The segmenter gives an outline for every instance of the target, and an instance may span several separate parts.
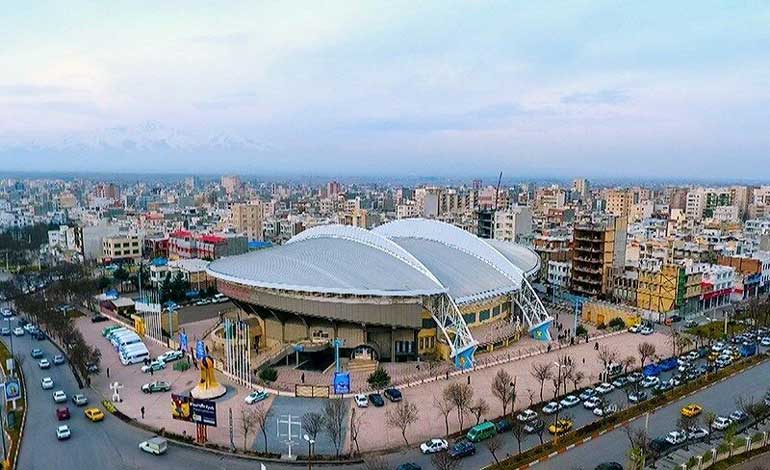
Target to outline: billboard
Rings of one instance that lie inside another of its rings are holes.
[[[188,335],[183,330],[179,335],[179,347],[181,351],[187,352],[189,344],[188,343]]]
[[[216,403],[211,400],[201,400],[193,398],[190,403],[191,407],[192,421],[196,423],[215,427],[217,426]]]
[[[205,344],[203,340],[197,340],[195,346],[195,353],[196,359],[200,360],[206,357],[206,351]]]
[[[190,397],[176,394],[171,394],[172,406],[172,415],[173,419],[191,422],[192,418],[190,402]]]
[[[337,394],[343,394],[350,393],[350,376],[349,372],[335,372],[333,381],[334,393]]]
[[[172,415],[173,419],[195,423],[215,427],[217,426],[216,405],[215,401],[198,399],[187,396],[171,394],[172,406]]]
[[[19,380],[16,378],[8,378],[5,383],[5,389],[6,401],[12,401],[21,398],[21,388]]]

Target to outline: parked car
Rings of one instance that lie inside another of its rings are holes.
[[[171,387],[169,383],[165,381],[155,381],[150,383],[144,384],[141,387],[142,392],[146,393],[165,392],[170,391]]]
[[[552,414],[556,413],[557,410],[561,410],[564,406],[559,403],[551,401],[542,408],[542,412],[546,414]]]
[[[580,399],[577,397],[573,395],[569,395],[560,401],[560,405],[563,407],[572,407],[577,405],[580,403]]]
[[[583,401],[588,400],[588,399],[593,397],[597,394],[596,390],[592,389],[593,388],[588,388],[581,392],[579,395],[580,400]]]
[[[368,400],[365,394],[356,394],[354,398],[356,405],[360,408],[368,407]]]
[[[162,362],[166,363],[180,359],[183,357],[182,351],[176,350],[172,350],[165,352],[158,356],[156,360]]]
[[[541,432],[545,426],[545,422],[541,419],[536,419],[528,422],[524,427],[524,431],[529,434],[533,434]]]
[[[604,382],[600,384],[596,387],[596,391],[600,394],[604,395],[610,392],[615,388],[612,384]]]
[[[378,393],[372,393],[368,395],[369,402],[376,407],[380,407],[384,406],[385,403],[383,397]]]
[[[666,436],[665,439],[669,444],[674,445],[678,445],[684,443],[687,439],[687,435],[684,430],[677,430],[669,432]]]
[[[627,331],[634,334],[639,333],[640,329],[640,325],[636,324],[629,327]]]
[[[150,362],[148,365],[142,366],[141,371],[145,373],[147,373],[151,371],[158,371],[165,368],[165,362],[157,360]]]
[[[450,448],[448,452],[449,456],[456,459],[468,456],[475,455],[476,451],[476,447],[474,443],[466,440],[461,440],[456,443]]]
[[[629,382],[628,378],[624,376],[622,376],[617,378],[612,381],[612,385],[617,388],[621,388],[627,385]]]
[[[7,327],[4,327],[0,328],[0,335],[5,336],[10,336],[11,334],[11,329]]]
[[[552,434],[556,435],[560,435],[568,432],[572,429],[574,422],[566,418],[560,418],[558,421],[552,424],[548,427],[548,431]]]
[[[101,314],[96,314],[91,317],[91,322],[93,323],[97,323],[107,321],[109,320],[109,318]]]
[[[164,438],[158,437],[154,437],[145,441],[144,441],[139,444],[139,448],[144,451],[156,455],[160,455],[166,452],[167,448],[167,440]]]
[[[420,445],[420,449],[423,454],[432,454],[444,451],[448,449],[448,445],[447,441],[443,439],[436,438],[425,442]]]
[[[627,376],[629,384],[630,383],[635,383],[641,381],[644,377],[641,373],[637,372],[635,372]]]
[[[34,331],[36,332],[31,333],[35,340],[39,341],[43,341],[47,339],[47,337],[45,333],[39,330]]]
[[[402,400],[402,393],[396,388],[389,388],[384,390],[383,394],[387,398],[392,402],[398,402]]]
[[[594,470],[623,470],[623,466],[620,463],[616,462],[606,462],[600,464],[596,466]]]
[[[600,417],[605,417],[613,414],[618,411],[618,406],[615,404],[609,404],[603,407],[598,406],[593,409],[593,414]]]
[[[658,377],[654,376],[647,376],[649,377],[645,377],[640,383],[640,386],[644,388],[651,388],[656,386],[660,384],[660,380]]]
[[[64,420],[69,420],[70,418],[70,413],[69,408],[65,406],[66,407],[60,407],[56,409],[56,412],[57,420],[61,421]]]
[[[711,426],[715,430],[724,431],[729,427],[732,422],[729,418],[722,416],[717,416]]]
[[[628,395],[628,400],[632,403],[638,403],[647,399],[648,397],[647,393],[643,391],[637,391],[639,392],[634,392]]]
[[[13,334],[15,336],[23,336],[25,332],[24,331],[22,328],[18,327],[16,327],[15,329],[14,327]]]
[[[642,335],[651,335],[653,332],[653,328],[649,326],[645,326],[641,328],[639,332]]]
[[[65,440],[70,438],[71,437],[71,433],[70,428],[66,425],[61,425],[57,427],[56,431],[56,435],[58,440]]]
[[[471,428],[466,434],[467,439],[472,442],[479,442],[483,440],[487,439],[497,434],[496,426],[493,422],[487,421],[476,425]]]
[[[268,393],[263,390],[256,390],[249,393],[245,399],[245,403],[250,404],[257,403],[264,400],[268,398]]]
[[[742,422],[748,419],[748,415],[744,412],[740,410],[734,410],[729,416],[730,420],[733,422]]]
[[[583,402],[584,409],[585,408],[591,410],[597,407],[601,407],[602,402],[601,398],[597,397],[593,397]]]
[[[518,414],[516,418],[519,422],[525,423],[530,422],[537,419],[538,415],[535,411],[529,409],[525,409]]]
[[[407,462],[407,463],[400,464],[396,469],[397,470],[422,470],[421,466],[415,463],[411,462]]]
[[[702,427],[693,427],[688,430],[687,436],[689,440],[699,440],[704,438],[709,435],[709,431]]]
[[[95,422],[102,421],[105,416],[103,412],[98,408],[87,408],[84,412],[84,414],[90,421]]]

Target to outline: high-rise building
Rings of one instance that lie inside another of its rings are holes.
[[[583,201],[587,200],[590,194],[590,182],[586,179],[582,178],[580,179],[575,179],[573,182],[573,191],[578,194],[580,200]]]
[[[342,188],[340,184],[336,181],[331,181],[327,183],[327,196],[329,197],[333,197],[341,193],[342,192]]]
[[[606,211],[607,213],[617,217],[627,218],[632,204],[631,193],[625,189],[614,189],[608,191],[606,196],[607,204]]]
[[[589,297],[609,297],[612,292],[615,275],[620,273],[624,267],[627,232],[627,217],[604,216],[587,218],[575,224],[573,231],[573,252],[571,278],[571,289],[577,294]]]
[[[531,237],[533,230],[532,212],[527,206],[515,206],[509,209],[496,211],[494,215],[494,239],[512,242],[522,242]]]
[[[231,217],[231,221],[234,228],[237,233],[245,235],[249,241],[263,241],[263,231],[264,209],[260,201],[255,202],[246,204],[236,204],[232,206]]]

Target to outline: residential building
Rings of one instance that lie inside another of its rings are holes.
[[[531,238],[533,226],[532,219],[532,214],[529,208],[525,206],[514,206],[509,209],[503,210],[499,210],[494,213],[494,239],[518,243]]]
[[[240,190],[241,186],[241,182],[240,178],[236,175],[226,175],[221,177],[221,185],[224,189],[227,194],[232,194]]]
[[[231,209],[231,220],[234,230],[238,233],[246,236],[249,241],[263,241],[263,231],[264,209],[260,201],[256,201],[247,204],[241,203],[233,205]]]
[[[606,216],[602,217],[589,217],[577,223],[573,229],[573,250],[571,288],[576,294],[591,297],[610,297],[614,286],[613,277],[621,272],[625,263],[625,256],[627,221],[626,217]]]
[[[614,189],[607,192],[606,199],[607,203],[606,210],[607,213],[617,217],[628,218],[630,210],[632,204],[631,199],[631,193],[625,189]]]
[[[106,263],[125,262],[131,262],[138,261],[142,256],[142,251],[143,245],[141,239],[138,235],[114,235],[112,236],[104,237],[102,241],[103,245],[102,252],[102,261]]]
[[[231,256],[244,253],[248,251],[247,238],[241,235],[229,234],[198,234],[184,230],[179,230],[170,234],[169,239],[169,257],[173,260],[182,259],[199,258],[212,260],[227,256]]]

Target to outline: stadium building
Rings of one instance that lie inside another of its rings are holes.
[[[512,243],[482,239],[457,227],[433,220],[404,219],[382,225],[371,230],[339,225],[318,226],[302,232],[283,245],[216,260],[209,265],[208,273],[216,279],[219,291],[231,298],[241,310],[259,318],[258,348],[285,349],[287,354],[299,343],[304,353],[328,351],[330,339],[339,338],[344,341],[344,353],[392,361],[414,359],[418,356],[436,354],[453,360],[458,368],[470,367],[478,343],[473,332],[495,321],[527,332],[536,338],[548,341],[551,319],[527,279],[538,274],[540,258],[530,249]]]

